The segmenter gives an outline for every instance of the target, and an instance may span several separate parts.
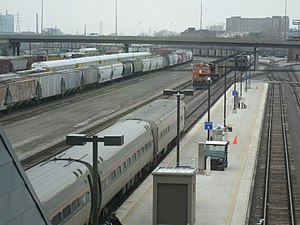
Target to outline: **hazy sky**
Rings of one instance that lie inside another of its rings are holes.
[[[189,27],[196,27],[198,30],[200,26],[200,10],[201,0],[118,0],[118,35],[137,35],[141,32],[146,33],[165,29],[177,32],[183,31]],[[102,34],[110,34],[115,32],[115,0],[44,0],[44,27],[57,27],[66,33],[75,34],[82,34],[86,24],[88,33],[94,32],[101,33],[100,24],[102,24]],[[285,0],[203,0],[203,28],[213,25],[225,24],[226,19],[232,16],[255,17],[285,16]],[[20,26],[22,31],[36,31],[36,13],[39,13],[39,30],[42,5],[42,0],[0,0],[1,4],[1,14],[9,13],[15,15],[20,14]],[[300,0],[287,0],[287,14],[291,19],[300,19]]]

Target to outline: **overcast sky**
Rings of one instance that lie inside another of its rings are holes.
[[[200,11],[201,0],[118,0],[118,31],[119,35],[138,35],[141,29],[143,33],[158,31],[165,29],[177,32],[181,32],[190,27],[200,28]],[[102,34],[110,34],[115,32],[115,4],[116,0],[44,0],[44,27],[57,27],[66,33],[75,34],[83,34],[85,24],[88,33],[95,32],[100,33],[102,23]],[[253,17],[285,16],[285,0],[203,0],[203,28],[213,25],[225,24],[226,19],[232,16]],[[36,31],[36,13],[39,13],[39,30],[42,5],[42,0],[1,0],[1,14],[5,14],[7,9],[9,14],[20,15],[20,26],[22,31]],[[287,0],[287,14],[291,19],[300,19],[300,0]]]

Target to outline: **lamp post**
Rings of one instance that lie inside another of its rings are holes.
[[[140,31],[140,36],[142,36],[142,23],[140,21],[139,25]]]
[[[226,87],[227,83],[226,69],[225,69],[224,84],[224,115],[223,126],[226,127],[226,97],[227,85]]]
[[[117,25],[118,21],[117,23],[117,6],[118,8],[117,4],[117,0],[115,0],[115,36],[118,36],[118,32]]]
[[[176,94],[177,100],[177,157],[176,166],[179,166],[179,151],[180,135],[180,94],[184,94],[186,96],[192,96],[193,94],[193,90],[184,90],[180,91],[180,90],[177,91],[169,89],[165,89],[163,92],[164,95],[173,96],[171,95]]]
[[[99,202],[99,189],[98,185],[99,181],[98,164],[98,142],[104,142],[104,146],[119,146],[124,144],[124,135],[108,136],[99,137],[95,135],[91,137],[86,137],[86,135],[82,134],[69,134],[66,138],[66,144],[69,145],[77,146],[81,146],[86,144],[86,142],[92,142],[93,144],[93,170],[92,177],[93,181],[92,192],[92,203],[93,225],[98,225],[98,205],[102,206],[101,205],[101,198]]]
[[[43,36],[43,27],[44,13],[44,0],[42,0],[42,4],[41,15],[41,33]]]
[[[244,57],[240,58],[240,63],[239,67],[240,75],[240,96],[242,96],[242,82],[243,68],[244,63],[242,62],[244,62],[243,58]]]
[[[210,94],[211,82],[211,78],[209,77],[207,78],[208,84],[208,122],[210,122]],[[209,142],[210,133],[210,129],[208,129],[207,132],[207,139]]]
[[[236,85],[236,79],[237,71],[238,61],[237,63],[238,58],[237,55],[234,59],[234,66],[235,64],[234,69],[234,89],[233,93],[234,93],[233,95],[234,97],[233,112],[236,112],[236,104],[237,98],[236,94],[237,96]]]
[[[245,60],[245,64],[244,68],[245,74],[245,92],[247,92],[248,88],[247,87],[248,73],[248,59],[247,58],[248,54],[247,54],[244,56]]]

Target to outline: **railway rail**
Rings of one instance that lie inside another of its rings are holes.
[[[299,212],[300,194],[297,186],[294,156],[290,146],[291,141],[288,124],[286,120],[286,106],[283,87],[284,83],[290,84],[293,89],[297,88],[298,79],[295,72],[286,72],[284,77],[279,75],[278,71],[273,69],[271,64],[267,77],[272,81],[269,89],[268,98],[268,104],[265,113],[265,123],[263,128],[259,153],[257,160],[257,166],[252,198],[249,219],[249,224],[297,224],[300,220]],[[297,95],[294,90],[295,96]],[[288,77],[285,75],[288,73]]]
[[[157,97],[155,96],[133,106],[134,107],[129,107],[125,110],[112,115],[109,117],[107,117],[100,122],[87,127],[81,132],[88,135],[92,135],[114,124],[118,120],[134,110],[147,104],[158,98],[162,98],[162,95]],[[25,170],[43,161],[51,158],[60,153],[64,151],[69,147],[66,144],[64,139],[49,147],[44,149],[38,153],[31,156],[21,161],[21,163]],[[190,82],[185,82],[180,85],[178,85],[177,89],[184,89],[190,86]],[[89,98],[89,94],[85,93],[79,100],[83,100]],[[78,98],[71,98],[70,101],[67,101],[67,104],[72,104],[73,101],[79,101]],[[64,103],[59,102],[53,107],[60,107]],[[47,110],[46,108],[44,109],[37,109],[37,111],[42,110]],[[121,85],[127,85],[122,83]],[[9,118],[6,122],[9,122]]]

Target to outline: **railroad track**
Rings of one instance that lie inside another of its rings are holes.
[[[114,124],[118,120],[133,111],[151,102],[156,99],[165,97],[161,95],[157,97],[155,96],[128,108],[125,110],[112,115],[109,117],[107,117],[100,122],[87,127],[81,132],[89,136],[93,135],[98,132]],[[37,153],[21,161],[22,166],[26,170],[32,167],[41,162],[49,159],[66,150],[70,146],[66,146],[65,139],[53,145],[48,147]],[[180,84],[175,88],[179,90],[184,89],[191,86],[191,82],[190,81]],[[88,93],[83,95],[86,95],[77,100],[72,98],[67,104],[71,104],[74,101],[78,101],[83,100],[89,97]],[[61,107],[64,103],[58,103],[53,107]],[[126,84],[121,83],[125,86]],[[45,109],[39,109],[42,110],[47,110]]]
[[[55,109],[67,106],[79,101],[82,101],[88,99],[93,95],[100,95],[106,92],[108,92],[116,88],[114,84],[117,84],[118,88],[124,87],[138,83],[141,79],[146,80],[154,78],[152,74],[143,74],[145,75],[136,76],[130,79],[125,80],[121,82],[115,81],[114,83],[104,84],[95,89],[96,88],[91,88],[82,92],[73,92],[72,94],[64,96],[58,96],[54,98],[46,99],[39,103],[34,105],[21,108],[17,108],[12,111],[8,112],[6,111],[0,112],[0,122],[2,126],[14,122],[28,118],[32,117],[32,116],[41,114],[45,112],[49,111],[49,106],[51,109]],[[159,71],[158,73],[164,72],[169,70]]]
[[[199,96],[197,97],[191,98],[186,101],[185,101],[187,105],[187,111],[186,126],[185,133],[186,133],[204,116],[207,111],[208,107],[208,93],[202,91],[196,90],[194,94],[194,96]],[[210,97],[210,102],[211,108],[224,94],[225,88],[224,82],[224,78],[223,78],[211,86]],[[234,79],[232,75],[227,78],[226,85],[226,91],[230,88],[234,81]]]
[[[195,90],[194,96],[188,97],[182,97],[182,99],[186,104],[188,108],[187,112],[188,116],[187,121],[187,128],[185,132],[188,132],[193,125],[206,113],[207,109],[207,102],[208,98],[207,94],[200,95],[205,90]],[[130,107],[122,112],[105,119],[104,120],[85,129],[81,132],[88,135],[92,135],[112,125],[119,119],[123,117],[127,114],[147,104],[156,99],[161,98],[169,98],[166,96],[161,95],[161,96],[150,98],[145,101],[141,103],[136,104],[134,107]],[[69,147],[65,143],[65,139],[47,148],[42,151],[23,160],[21,162],[25,170],[41,162],[51,158],[60,153],[64,151]],[[222,78],[220,81],[212,85],[211,90],[211,105],[213,105],[221,96],[223,92],[221,87],[224,85]],[[83,96],[77,96],[79,99],[70,97],[70,100],[67,99],[65,104],[72,104],[73,101],[80,101],[85,99],[89,97],[89,93],[84,93]],[[190,89],[191,87],[191,82],[187,81],[173,88],[177,90]],[[30,113],[23,113],[18,117],[13,119],[21,119],[23,114],[23,117],[30,116]],[[65,103],[59,101],[52,107],[61,107]],[[234,79],[230,78],[226,81],[228,82],[227,88],[231,85]],[[33,113],[36,113],[47,109],[46,108],[40,109],[37,108]],[[118,85],[128,85],[127,81],[122,83]],[[7,120],[3,118],[8,123],[11,119],[9,116]],[[106,88],[114,88],[110,86]],[[130,80],[131,83],[135,81]]]
[[[266,123],[264,125],[261,141],[254,187],[255,192],[253,192],[250,214],[249,224],[296,224],[299,219],[299,208],[293,205],[299,206],[299,193],[296,187],[296,180],[292,172],[294,167],[293,156],[289,149],[289,143],[290,143],[286,118],[284,99],[282,87],[282,84],[271,84],[268,96],[268,103],[265,118]]]
[[[263,216],[264,224],[295,224],[294,208],[293,199],[293,194],[291,186],[290,164],[288,148],[287,129],[285,119],[285,111],[283,101],[282,84],[277,85],[273,84],[271,89],[271,93],[269,112],[268,133],[266,143],[267,147],[266,156],[266,170],[265,183],[263,207]]]

